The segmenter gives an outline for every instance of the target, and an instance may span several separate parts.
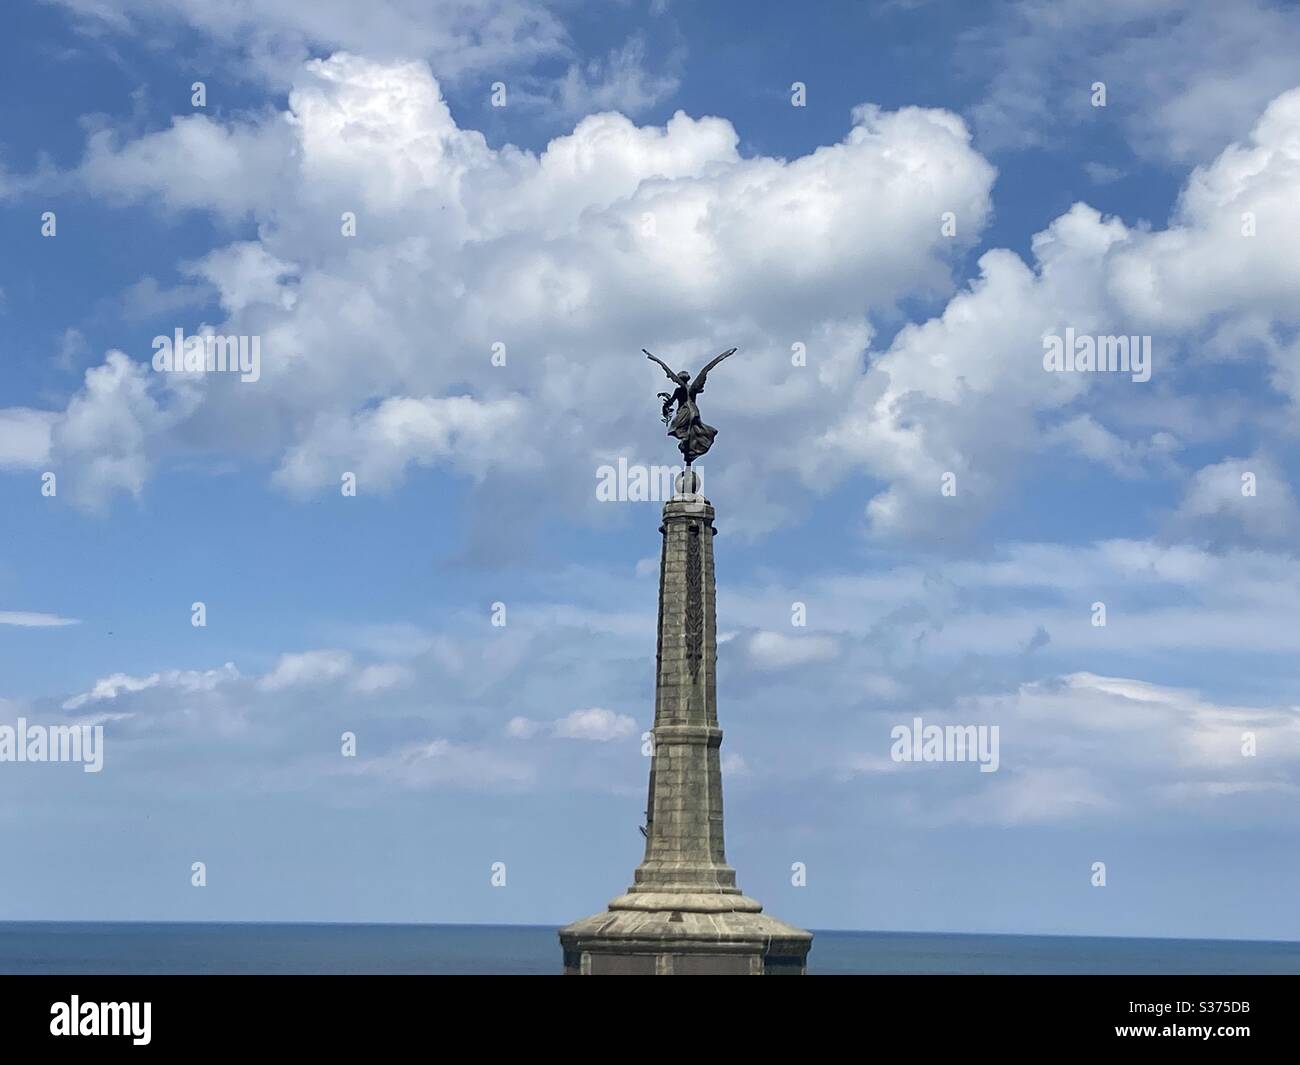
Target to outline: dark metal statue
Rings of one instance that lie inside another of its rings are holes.
[[[688,371],[675,372],[664,362],[643,348],[646,355],[661,366],[675,386],[674,391],[657,393],[663,401],[661,415],[668,428],[668,434],[677,438],[684,461],[687,466],[709,450],[717,433],[716,429],[706,424],[701,419],[695,397],[703,391],[709,371],[735,352],[735,347],[711,360],[693,379]]]

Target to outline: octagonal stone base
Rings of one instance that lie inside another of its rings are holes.
[[[560,930],[565,975],[804,975],[813,935],[758,912],[759,904],[743,896],[710,896],[707,908],[677,909],[613,908],[630,898],[622,895],[608,911],[577,921]],[[745,910],[717,909],[720,900],[745,905]],[[682,904],[691,905],[691,896],[676,896]]]

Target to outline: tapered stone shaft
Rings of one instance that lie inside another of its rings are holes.
[[[694,500],[675,498],[664,507],[658,628],[656,702],[645,858],[636,872],[630,893],[739,893],[734,872],[725,862],[720,748],[722,735],[717,723],[716,690],[716,617],[713,551],[714,509],[702,496]]]
[[[607,912],[575,922],[560,931],[567,974],[803,974],[812,935],[763,914],[761,904],[741,893],[725,857],[720,752],[722,733],[718,726],[716,692],[716,614],[714,560],[714,508],[700,493],[696,475],[688,469],[663,511],[657,647],[654,740],[648,796],[645,853],[627,892],[611,901]]]

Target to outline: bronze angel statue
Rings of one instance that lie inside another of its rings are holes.
[[[647,356],[661,366],[675,386],[674,391],[657,393],[663,401],[662,415],[669,434],[677,438],[685,464],[690,465],[709,450],[717,433],[716,429],[706,424],[701,419],[695,397],[703,391],[709,371],[738,350],[733,348],[711,360],[693,379],[688,371],[675,372],[664,362],[646,350],[642,349]]]

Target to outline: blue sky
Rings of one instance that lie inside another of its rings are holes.
[[[38,918],[567,922],[623,891],[639,858],[653,682],[658,503],[596,500],[601,465],[671,463],[643,345],[687,368],[735,345],[701,402],[719,440],[701,465],[718,515],[719,679],[729,857],[746,892],[803,927],[1298,938],[1300,744],[1296,404],[1299,400],[1300,14],[1291,4],[1083,3],[680,4],[372,1],[363,21],[342,0],[216,5],[193,0],[54,0],[17,5],[0,50],[0,518],[0,722],[103,724],[105,769],[0,762],[0,917]],[[913,720],[1000,727],[1000,767],[892,762],[890,729]],[[260,338],[260,379],[154,371],[152,340],[178,330]],[[1043,336],[1150,336],[1152,376],[1044,371]]]

